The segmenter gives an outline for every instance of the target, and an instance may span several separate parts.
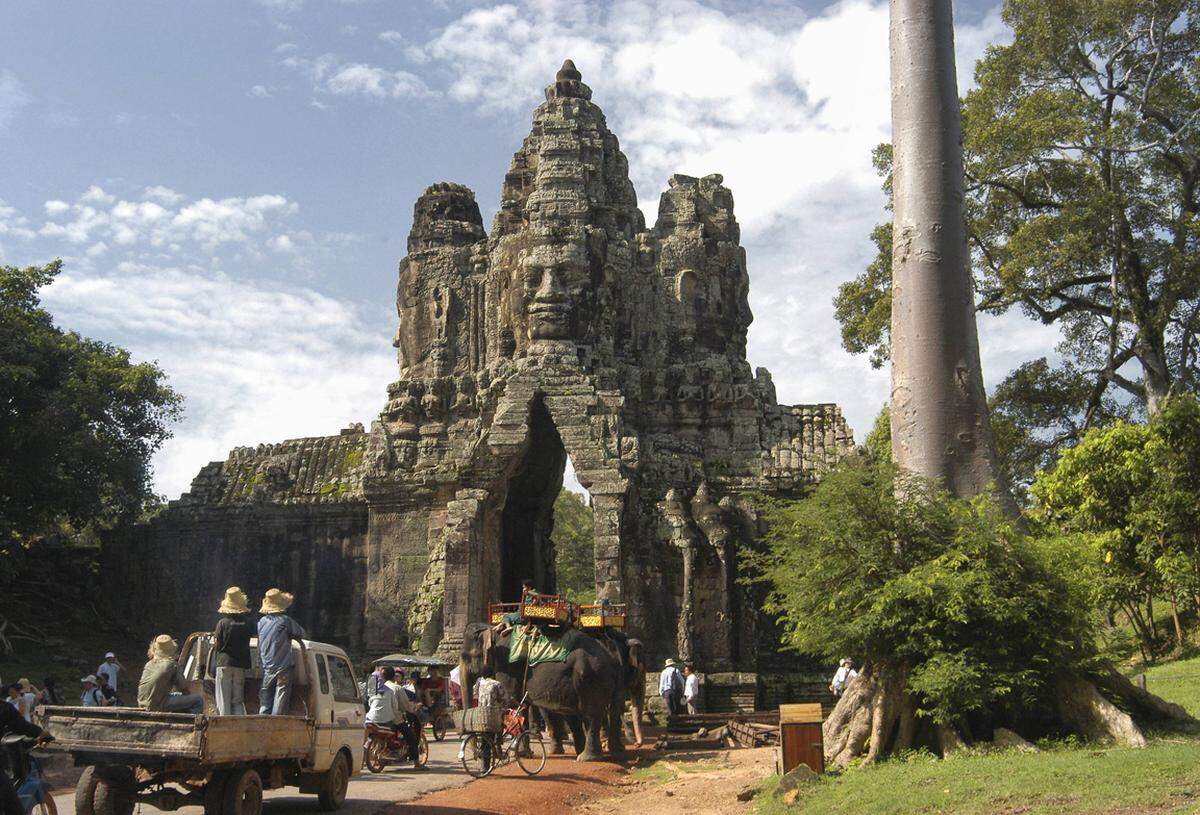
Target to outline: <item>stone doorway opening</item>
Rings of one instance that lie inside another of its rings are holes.
[[[594,524],[590,498],[563,486],[569,458],[549,411],[540,397],[530,405],[528,442],[519,462],[509,477],[498,526],[497,598],[502,602],[518,602],[523,581],[529,579],[542,593],[564,593],[577,602],[592,601],[595,595]],[[572,487],[580,489],[572,477]]]

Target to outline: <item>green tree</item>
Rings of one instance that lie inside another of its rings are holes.
[[[555,555],[556,580],[558,591],[574,602],[593,602],[596,596],[593,518],[593,511],[581,495],[563,488],[555,501],[552,537]]]
[[[25,563],[37,559],[35,549],[48,538],[94,538],[95,533],[136,515],[155,500],[150,486],[150,456],[169,435],[168,425],[179,413],[181,398],[164,383],[164,374],[154,363],[132,363],[126,350],[58,328],[40,303],[39,292],[62,270],[60,261],[41,267],[0,267],[0,596],[6,597],[5,615],[16,614]]]
[[[977,86],[963,101],[967,220],[979,309],[998,315],[1017,308],[1031,318],[1061,328],[1064,365],[1057,368],[1044,364],[1019,374],[1042,397],[1053,393],[1056,413],[1071,419],[1052,424],[1041,441],[1075,441],[1081,429],[1120,415],[1119,402],[1128,401],[1154,415],[1170,393],[1196,390],[1200,323],[1200,199],[1200,0],[1005,0],[1002,17],[1015,33],[1012,45],[992,47],[976,67]],[[887,357],[891,304],[891,237],[882,226],[871,235],[880,252],[865,274],[843,285],[835,301],[846,348],[869,353],[877,366]],[[890,181],[891,152],[887,145],[875,151],[876,164]],[[1016,407],[1017,388],[1008,402],[1019,416],[1037,413]]]
[[[1147,425],[1121,421],[1089,432],[1078,445],[1064,452],[1054,470],[1041,473],[1032,487],[1036,514],[1066,533],[1078,533],[1089,539],[1100,576],[1101,595],[1107,604],[1123,611],[1138,635],[1144,658],[1153,658],[1159,637],[1154,624],[1154,598],[1165,596],[1171,607],[1176,646],[1183,646],[1184,634],[1179,608],[1184,603],[1200,614],[1200,453],[1200,402],[1190,395],[1170,399]]]

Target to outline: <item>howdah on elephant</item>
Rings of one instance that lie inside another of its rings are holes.
[[[526,691],[531,703],[541,710],[552,732],[552,751],[560,753],[564,722],[571,727],[578,760],[598,760],[602,757],[601,730],[605,730],[611,755],[620,755],[624,751],[621,728],[621,717],[625,696],[624,668],[614,653],[592,637],[576,632],[568,638],[568,650],[564,661],[553,661],[527,665],[525,660],[510,662],[511,631],[498,633],[485,623],[471,623],[465,628],[460,667],[465,704],[469,705],[474,684],[484,664],[492,666],[498,679],[513,698],[519,700]]]

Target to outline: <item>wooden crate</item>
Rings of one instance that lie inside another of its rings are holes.
[[[824,769],[823,735],[822,731],[823,717],[821,705],[818,703],[780,704],[779,722],[781,770],[784,774],[804,763],[819,775]]]
[[[524,595],[520,604],[519,613],[524,622],[539,622],[565,624],[571,619],[573,604],[558,595],[535,594],[531,592]]]
[[[504,616],[509,613],[519,612],[522,604],[516,603],[494,603],[489,605],[488,614],[488,620],[491,625],[497,625],[503,622]]]
[[[596,630],[608,628],[624,629],[627,615],[627,606],[623,604],[597,603],[599,604],[583,604],[579,606],[579,626],[586,630]]]

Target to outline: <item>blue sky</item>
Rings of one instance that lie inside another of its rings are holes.
[[[395,278],[415,199],[429,183],[452,179],[474,188],[489,226],[509,160],[527,131],[532,111],[562,58],[574,58],[628,155],[639,201],[651,223],[669,174],[723,172],[743,228],[751,279],[750,363],[771,368],[782,402],[839,401],[860,438],[887,395],[887,373],[841,351],[830,301],[838,285],[870,261],[869,228],[885,216],[868,151],[889,136],[885,2],[548,2],[386,2],[382,0],[256,0],[198,2],[6,3],[0,24],[0,263],[26,264],[63,256],[67,270],[44,298],[62,325],[129,347],[139,359],[158,359],[186,399],[186,416],[156,461],[156,486],[174,498],[202,465],[236,446],[333,432],[353,421],[370,423],[394,378]],[[993,385],[1018,361],[1050,350],[1055,338],[1018,317],[983,321],[984,374]],[[956,3],[960,83],[986,45],[1007,37],[995,2]]]

